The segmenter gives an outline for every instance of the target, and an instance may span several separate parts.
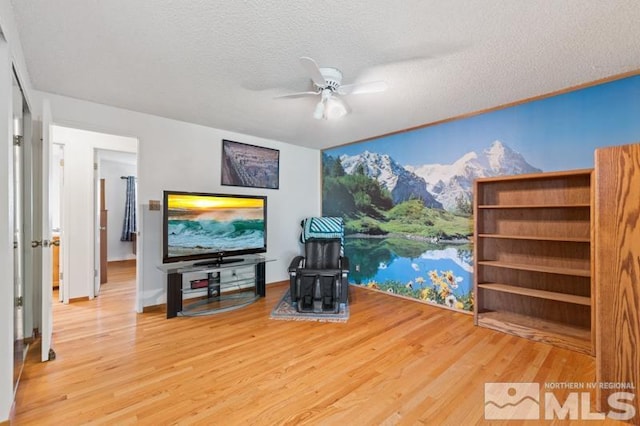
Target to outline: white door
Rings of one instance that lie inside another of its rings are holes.
[[[43,102],[42,125],[42,195],[41,199],[42,205],[42,313],[42,336],[41,341],[42,345],[41,360],[44,362],[55,358],[55,354],[51,348],[52,342],[53,318],[53,312],[52,301],[53,297],[52,264],[52,251],[50,245],[52,237],[51,217],[49,204],[50,184],[49,174],[50,170],[51,136],[51,127],[52,119],[50,105],[47,99]]]
[[[13,80],[13,177],[13,218],[14,232],[13,245],[14,251],[13,255],[14,263],[13,273],[14,279],[14,297],[16,301],[14,306],[14,386],[16,385],[24,361],[25,349],[25,327],[24,322],[25,316],[24,303],[23,256],[24,251],[23,228],[22,222],[23,214],[23,192],[24,188],[23,177],[23,95],[14,73]]]
[[[101,284],[101,276],[107,272],[102,269],[100,258],[101,250],[100,252],[103,232],[102,231],[100,198],[102,193],[100,182],[100,165],[101,163],[99,150],[94,150],[94,175],[93,179],[94,189],[94,197],[93,202],[94,206],[93,210],[94,214],[94,281],[93,294],[95,298],[100,294]]]

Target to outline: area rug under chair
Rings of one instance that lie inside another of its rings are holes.
[[[304,321],[329,322],[347,322],[349,315],[349,308],[348,304],[341,304],[338,313],[303,313],[299,312],[292,306],[290,294],[290,290],[288,288],[280,300],[273,309],[270,315],[271,319],[281,320]]]

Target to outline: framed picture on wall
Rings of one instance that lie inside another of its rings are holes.
[[[222,150],[221,185],[276,189],[279,189],[279,150],[241,143],[223,139]]]

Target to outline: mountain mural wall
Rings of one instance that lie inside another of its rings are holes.
[[[418,166],[402,166],[387,154],[382,154],[366,151],[361,154],[352,156],[344,155],[340,156],[340,160],[346,174],[354,174],[360,165],[366,175],[376,180],[391,193],[394,204],[411,199],[421,199],[426,207],[444,209],[448,211],[455,211],[459,205],[460,201],[471,202],[473,182],[476,178],[539,172],[542,170],[529,164],[523,156],[500,141],[496,140],[486,149],[479,153],[472,151],[465,154],[451,164],[426,164]]]
[[[350,264],[349,282],[382,292],[396,294],[463,311],[472,312],[475,298],[473,291],[473,214],[472,203],[473,181],[478,178],[589,168],[593,168],[594,150],[603,146],[637,143],[640,139],[640,74],[590,86],[458,118],[323,150],[322,155],[322,215],[343,217],[345,221],[345,252]]]

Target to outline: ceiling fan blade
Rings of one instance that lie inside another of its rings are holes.
[[[321,94],[319,93],[321,92],[308,91],[306,92],[300,92],[275,96],[274,99],[285,98],[298,98],[308,96],[313,96]]]
[[[312,59],[308,57],[301,57],[300,60],[301,65],[305,68],[311,79],[317,86],[322,87],[326,87],[327,83],[320,70],[316,62]]]
[[[385,91],[388,87],[387,83],[383,81],[373,81],[371,82],[359,83],[344,85],[340,86],[337,91],[340,95],[359,94],[369,93],[373,93]]]

